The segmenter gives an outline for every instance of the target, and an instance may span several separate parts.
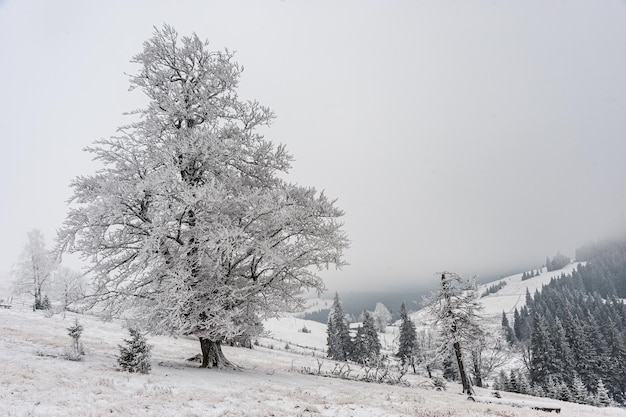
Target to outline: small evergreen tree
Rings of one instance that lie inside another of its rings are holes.
[[[603,381],[600,379],[597,384],[595,400],[595,405],[602,407],[607,407],[611,405],[612,401],[607,390],[604,385]]]
[[[117,362],[121,369],[132,373],[136,372],[137,373],[148,374],[151,369],[151,353],[150,353],[152,346],[148,344],[145,338],[137,328],[129,328],[130,339],[125,339],[126,346],[118,345],[120,352]]]
[[[399,344],[397,355],[400,359],[402,366],[411,365],[415,373],[415,362],[414,357],[417,341],[417,336],[415,324],[413,322],[409,317],[404,303],[402,303],[400,310],[401,323],[400,327]]]
[[[573,380],[572,391],[572,401],[581,404],[586,404],[588,400],[589,394],[587,388],[582,381],[578,375],[575,375]]]
[[[67,354],[67,359],[77,361],[81,360],[81,359],[84,354],[84,350],[80,341],[81,336],[83,331],[83,326],[79,323],[77,317],[74,323],[75,324],[67,328],[68,334],[72,339],[72,345],[71,349]]]
[[[45,295],[44,295],[43,299],[41,302],[40,309],[45,310],[50,310],[51,308],[51,303],[49,298],[47,294]]]

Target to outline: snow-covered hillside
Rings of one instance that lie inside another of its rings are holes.
[[[439,392],[426,388],[421,377],[406,375],[410,387],[360,382],[302,374],[303,369],[332,369],[334,363],[315,350],[299,352],[291,348],[285,351],[284,346],[307,345],[318,348],[325,346],[325,325],[290,317],[266,322],[271,336],[265,340],[277,344],[273,347],[260,345],[252,349],[225,347],[225,355],[244,368],[240,371],[198,369],[196,364],[185,360],[199,352],[199,343],[193,338],[150,337],[149,341],[153,346],[153,369],[150,375],[129,374],[115,370],[118,347],[128,335],[119,322],[103,322],[94,317],[70,314],[64,319],[60,314],[47,318],[41,311],[34,312],[25,306],[15,305],[10,309],[0,309],[0,416],[24,417],[35,416],[93,417],[98,416],[345,416],[537,416],[545,414],[528,409],[514,409],[507,405],[471,403],[459,394],[460,388],[450,383],[448,392]],[[71,341],[66,331],[76,316],[84,327],[82,339],[86,353],[82,362],[72,362],[63,358]],[[565,415],[588,416],[624,416],[623,410],[605,409],[557,402]],[[507,393],[508,398],[530,398]],[[488,396],[488,391],[480,389],[478,394]],[[311,333],[301,332],[305,326]]]
[[[548,284],[553,277],[559,277],[563,274],[570,274],[581,263],[575,262],[569,264],[562,269],[548,272],[545,267],[541,269],[539,275],[526,280],[522,281],[522,273],[517,274],[491,282],[486,284],[478,285],[477,292],[481,296],[488,288],[499,284],[504,286],[496,292],[483,297],[479,300],[483,308],[480,314],[487,322],[493,325],[500,325],[503,310],[511,319],[515,309],[519,309],[525,305],[526,301],[526,294],[527,288],[532,296],[536,290],[541,291],[542,286]],[[419,328],[429,327],[431,320],[426,310],[422,309],[410,316]]]
[[[519,309],[525,305],[525,297],[527,289],[533,296],[536,290],[541,291],[542,286],[548,284],[553,277],[559,277],[563,273],[568,275],[580,264],[576,262],[570,264],[559,270],[547,272],[545,267],[541,270],[539,275],[526,280],[522,281],[522,273],[514,275],[492,282],[478,286],[478,293],[483,294],[489,287],[505,282],[504,286],[495,293],[482,298],[481,301],[484,307],[482,314],[486,317],[494,317],[501,318],[503,310],[507,315],[513,313],[515,308]]]

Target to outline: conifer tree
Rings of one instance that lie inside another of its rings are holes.
[[[374,320],[369,312],[365,311],[363,315],[362,338],[362,352],[361,363],[371,363],[377,360],[380,354],[381,346]]]
[[[124,339],[126,346],[118,345],[120,352],[117,361],[121,369],[133,373],[139,373],[146,374],[150,372],[151,368],[151,345],[148,344],[145,338],[137,328],[128,328],[131,339]]]
[[[555,355],[555,351],[551,342],[548,325],[544,317],[537,313],[534,316],[531,340],[530,376],[533,383],[545,384],[549,376],[553,376],[554,368],[552,361]]]
[[[596,405],[600,407],[607,407],[611,405],[612,401],[607,390],[604,385],[603,381],[600,379],[597,383],[596,393],[595,400]]]
[[[67,357],[69,360],[78,361],[82,359],[84,352],[80,339],[83,331],[83,327],[76,318],[73,325],[67,328],[68,334],[72,340],[72,349],[68,352]]]
[[[417,335],[415,325],[408,315],[405,304],[403,301],[400,310],[400,317],[401,321],[399,339],[399,348],[396,356],[400,358],[402,366],[411,365],[415,373],[415,361],[414,359],[417,341]]]
[[[346,322],[345,317],[338,294],[336,292],[335,296],[329,317],[327,329],[327,356],[332,359],[343,361],[347,360],[349,357],[352,349],[348,326]]]
[[[516,341],[516,338],[514,330],[511,327],[505,312],[503,310],[502,317],[502,327],[505,337],[506,341],[511,345]]]
[[[566,336],[566,332],[560,319],[557,316],[552,331],[552,343],[554,347],[554,356],[552,359],[552,365],[556,376],[569,384],[573,384],[573,375],[575,367],[572,351]]]
[[[572,388],[572,401],[581,404],[586,404],[588,400],[589,393],[587,388],[578,375],[575,375],[573,379]]]
[[[363,326],[359,325],[357,328],[354,338],[352,341],[351,346],[349,357],[352,361],[359,363],[363,363],[363,358],[366,357]]]

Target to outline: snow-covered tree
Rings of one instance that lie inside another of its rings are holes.
[[[607,407],[612,405],[613,401],[612,401],[608,392],[601,378],[597,383],[595,399],[595,404],[600,407]]]
[[[125,345],[118,345],[120,352],[117,361],[121,369],[132,373],[136,372],[137,373],[148,374],[151,369],[151,350],[152,346],[148,344],[144,335],[136,328],[130,327],[129,329],[130,339],[124,339]]]
[[[84,329],[76,317],[74,324],[67,328],[68,334],[72,340],[72,346],[70,350],[67,354],[67,359],[77,361],[81,360],[84,354],[84,350],[80,341],[80,338]]]
[[[53,276],[52,287],[52,292],[54,296],[54,300],[61,301],[63,311],[67,311],[69,307],[77,301],[83,299],[86,294],[86,283],[84,277],[81,273],[64,266],[60,266],[55,272]]]
[[[354,347],[354,352],[352,358],[354,361],[366,364],[375,362],[378,358],[380,354],[381,346],[373,317],[368,311],[364,311],[363,316],[363,321],[362,326],[359,327],[353,343]]]
[[[502,330],[504,333],[506,340],[510,345],[516,342],[515,332],[514,331],[512,327],[510,325],[506,314],[503,310],[502,317]]]
[[[396,356],[400,358],[402,366],[411,365],[415,374],[415,360],[417,345],[417,334],[415,325],[408,315],[405,304],[402,302],[400,310],[400,318],[401,322],[399,332],[398,351]]]
[[[587,388],[578,375],[575,375],[573,379],[572,388],[572,401],[581,404],[585,404],[589,402],[589,398],[590,396]]]
[[[348,327],[338,294],[336,292],[329,316],[327,328],[327,356],[332,359],[343,361],[347,360],[351,355],[353,349]]]
[[[349,245],[340,221],[343,214],[333,200],[311,188],[285,182],[292,158],[283,145],[275,146],[258,132],[275,118],[270,110],[257,102],[240,100],[237,89],[242,69],[229,51],[213,52],[196,35],[181,37],[168,25],[156,30],[133,61],[141,67],[131,79],[131,89],[141,89],[148,99],[147,108],[134,111],[134,122],[119,129],[120,135],[98,141],[88,149],[103,166],[95,175],[80,176],[71,183],[74,191],[69,212],[58,237],[60,251],[79,252],[90,262],[95,284],[94,300],[111,316],[123,311],[135,316],[137,325],[154,333],[198,336],[202,348],[202,367],[232,366],[222,354],[221,342],[249,332],[260,319],[301,305],[301,290],[324,288],[316,269],[343,265],[343,250]]]
[[[439,360],[437,353],[439,343],[437,339],[437,335],[435,331],[431,329],[424,329],[416,333],[416,347],[415,351],[416,355],[416,364],[423,367],[426,371],[429,378],[433,378],[432,372]]]
[[[392,316],[391,312],[387,308],[383,303],[378,302],[375,307],[374,311],[371,314],[375,324],[377,331],[384,333],[386,330],[387,325],[391,322]]]
[[[34,229],[28,233],[28,242],[25,246],[21,254],[18,262],[12,272],[15,279],[14,284],[14,292],[18,294],[28,294],[34,297],[33,309],[44,309],[43,303],[44,297],[43,291],[47,290],[51,281],[51,277],[58,264],[52,252],[46,248],[44,237],[40,230]]]
[[[470,353],[471,364],[470,369],[475,385],[479,387],[483,387],[483,382],[491,376],[494,371],[506,364],[510,361],[511,353],[505,340],[501,333],[492,333],[484,331],[466,346]]]
[[[535,313],[533,321],[533,325],[530,349],[530,374],[532,382],[535,384],[545,385],[548,376],[559,379],[560,376],[553,362],[556,354],[549,332],[549,328],[545,318],[540,313]]]
[[[430,313],[434,319],[434,324],[438,327],[441,337],[441,343],[439,351],[442,357],[448,357],[452,353],[456,359],[464,393],[471,394],[472,390],[465,366],[462,344],[470,344],[484,333],[479,325],[478,311],[482,308],[479,303],[474,280],[463,278],[455,273],[444,271],[441,275],[440,290],[427,301]]]

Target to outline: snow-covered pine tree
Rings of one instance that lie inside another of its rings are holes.
[[[327,328],[327,356],[332,359],[342,361],[348,360],[353,349],[348,327],[338,294],[336,292],[329,316]]]
[[[417,334],[415,325],[408,315],[405,304],[403,301],[400,308],[400,318],[401,322],[399,332],[399,346],[396,356],[400,358],[402,366],[406,366],[410,365],[413,369],[413,372],[416,372],[415,365],[415,357],[417,346]]]
[[[130,339],[125,339],[124,341],[126,345],[118,345],[119,349],[119,355],[117,359],[117,362],[121,369],[133,373],[137,373],[148,374],[151,369],[151,350],[152,346],[148,344],[144,335],[136,328],[130,327],[129,329]]]
[[[602,380],[603,379],[599,379],[597,383],[595,399],[595,405],[599,407],[607,407],[612,405],[612,400]]]
[[[81,336],[83,331],[83,326],[79,322],[77,318],[75,318],[74,324],[67,328],[68,334],[72,340],[72,345],[70,350],[67,354],[67,359],[75,361],[80,361],[84,354],[84,350],[80,341]]]
[[[314,271],[333,265],[343,266],[343,250],[349,245],[340,220],[344,213],[322,192],[284,180],[293,159],[283,146],[267,141],[259,131],[275,118],[271,110],[255,101],[242,101],[237,91],[242,69],[230,51],[213,51],[196,35],[180,37],[172,27],[165,25],[144,43],[143,51],[132,60],[141,67],[131,79],[131,88],[143,91],[148,99],[148,107],[133,112],[137,119],[119,130],[119,136],[97,141],[89,150],[103,166],[95,175],[81,176],[74,180],[71,207],[58,237],[59,251],[78,252],[92,261],[91,272],[95,282],[94,299],[105,314],[115,315],[124,310],[142,328],[157,334],[197,336],[202,353],[202,367],[234,367],[224,356],[221,348],[223,341],[247,334],[262,317],[270,317],[302,306],[301,291],[306,289],[323,290],[323,281]]]
[[[516,342],[516,338],[515,333],[513,329],[510,325],[507,317],[505,312],[503,310],[502,317],[502,327],[505,337],[506,341],[511,345]]]
[[[581,404],[586,404],[589,399],[589,392],[587,388],[578,375],[574,375],[573,382],[571,390],[571,397],[572,401]]]
[[[369,312],[365,311],[363,315],[363,354],[362,361],[365,363],[372,363],[376,361],[380,355],[381,345],[375,323],[373,318]]]
[[[531,353],[530,362],[530,372],[531,382],[534,384],[546,385],[548,377],[556,377],[556,369],[553,363],[554,358],[556,353],[550,335],[548,325],[545,318],[540,313],[535,313],[533,321],[533,327],[531,337],[531,344],[530,349]]]
[[[364,338],[364,333],[363,326],[359,325],[353,338],[351,344],[351,348],[349,356],[349,359],[355,362],[359,363],[363,363],[364,359],[367,355],[366,350]]]
[[[51,302],[48,295],[46,294],[45,294],[42,300],[41,305],[41,309],[44,310],[50,310],[52,307]]]

